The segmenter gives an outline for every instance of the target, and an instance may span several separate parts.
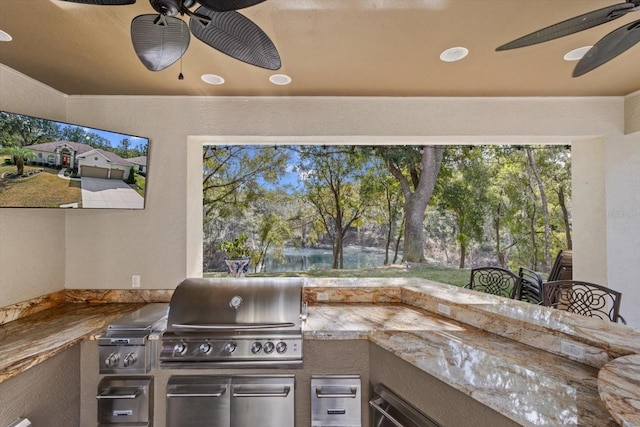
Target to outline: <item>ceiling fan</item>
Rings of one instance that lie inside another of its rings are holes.
[[[179,60],[186,52],[190,39],[190,33],[206,44],[223,53],[248,64],[275,71],[281,67],[280,57],[275,46],[268,36],[253,22],[235,10],[253,6],[266,0],[148,0],[157,13],[140,15],[133,19],[131,25],[131,38],[135,52],[146,68],[152,71],[161,71]],[[113,6],[134,4],[137,0],[62,0],[69,2],[96,5]],[[189,26],[176,15],[190,17]],[[197,3],[201,4],[195,11],[189,10]]]
[[[617,4],[589,12],[566,20],[531,33],[498,47],[495,51],[501,51],[533,45],[576,33],[617,19],[631,12],[640,11],[640,0],[628,0],[624,3]],[[573,77],[578,77],[604,64],[630,48],[640,41],[640,19],[612,31],[596,43],[577,64],[573,72]]]

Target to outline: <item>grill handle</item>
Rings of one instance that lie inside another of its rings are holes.
[[[172,328],[177,329],[190,329],[213,330],[229,330],[252,329],[274,329],[290,327],[294,327],[296,325],[291,322],[284,322],[282,323],[245,323],[223,324],[171,324]]]

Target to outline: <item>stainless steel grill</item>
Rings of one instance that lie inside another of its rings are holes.
[[[287,368],[300,367],[303,361],[302,346],[303,305],[302,300],[303,280],[294,278],[234,279],[222,280],[189,278],[180,283],[174,292],[170,302],[166,331],[162,334],[159,358],[161,368],[199,368],[264,367]]]

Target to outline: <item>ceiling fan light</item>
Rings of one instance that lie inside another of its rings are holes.
[[[448,49],[447,49],[440,54],[440,59],[444,62],[455,62],[460,60],[464,58],[468,55],[469,51],[466,47],[453,47]]]
[[[8,42],[12,40],[12,36],[6,32],[2,30],[0,30],[0,41],[3,42]]]
[[[583,58],[584,56],[593,46],[584,46],[579,48],[572,50],[564,55],[563,59],[566,61],[577,61]]]
[[[287,85],[291,83],[292,79],[288,75],[282,74],[274,74],[269,77],[269,81],[273,84],[278,85]]]
[[[145,67],[151,71],[162,71],[180,59],[186,51],[190,40],[190,34],[187,24],[179,18],[152,14],[146,14],[134,18],[131,25],[131,37],[134,50]]]
[[[201,80],[206,83],[208,84],[215,85],[221,85],[225,83],[225,81],[223,77],[213,74],[205,74],[201,76]]]

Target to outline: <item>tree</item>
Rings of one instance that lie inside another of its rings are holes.
[[[133,167],[130,167],[126,182],[129,184],[135,184],[136,182],[135,175],[135,171]]]
[[[24,174],[24,164],[26,160],[34,156],[33,152],[27,148],[16,146],[9,146],[11,147],[6,147],[1,151],[7,154],[11,155],[15,163],[17,170],[17,176],[20,176]]]
[[[117,147],[116,151],[119,156],[123,158],[127,158],[131,157],[130,154],[130,149],[131,143],[129,139],[127,138],[123,138],[120,142],[119,146]]]
[[[488,199],[489,175],[487,157],[482,147],[457,147],[453,146],[447,148],[443,163],[445,166],[439,176],[436,185],[436,196],[440,210],[453,212],[456,225],[456,239],[460,252],[459,268],[464,268],[468,248],[471,241],[481,241],[483,236],[483,227],[486,216]]]
[[[60,128],[58,124],[49,120],[16,114],[0,112],[0,140],[3,140],[3,145],[16,145],[22,147],[47,142],[54,141],[60,132]]]
[[[315,210],[318,216],[318,220],[324,229],[332,244],[333,256],[332,268],[341,269],[344,265],[344,238],[351,226],[357,226],[363,215],[372,202],[371,194],[374,190],[374,181],[366,166],[366,157],[352,147],[332,147],[300,146],[300,161],[297,170],[304,175],[305,198]]]
[[[444,146],[380,146],[374,148],[384,161],[391,174],[397,179],[404,197],[404,238],[403,257],[405,261],[414,262],[424,262],[424,224],[426,207],[431,198],[440,169],[443,157]]]
[[[279,176],[283,175],[287,167],[288,151],[271,146],[232,146],[226,147],[208,146],[203,148],[203,201],[204,217],[203,226],[204,236],[203,240],[204,262],[207,269],[213,268],[218,260],[219,241],[226,240],[238,230],[246,230],[254,237],[254,229],[264,211],[257,216],[253,214],[257,204],[269,195],[269,186],[277,182]]]
[[[275,259],[284,260],[284,247],[285,243],[291,236],[291,230],[289,225],[283,217],[274,212],[268,212],[261,220],[258,226],[257,235],[257,245],[255,265],[255,271],[264,271],[266,258],[269,253]]]

